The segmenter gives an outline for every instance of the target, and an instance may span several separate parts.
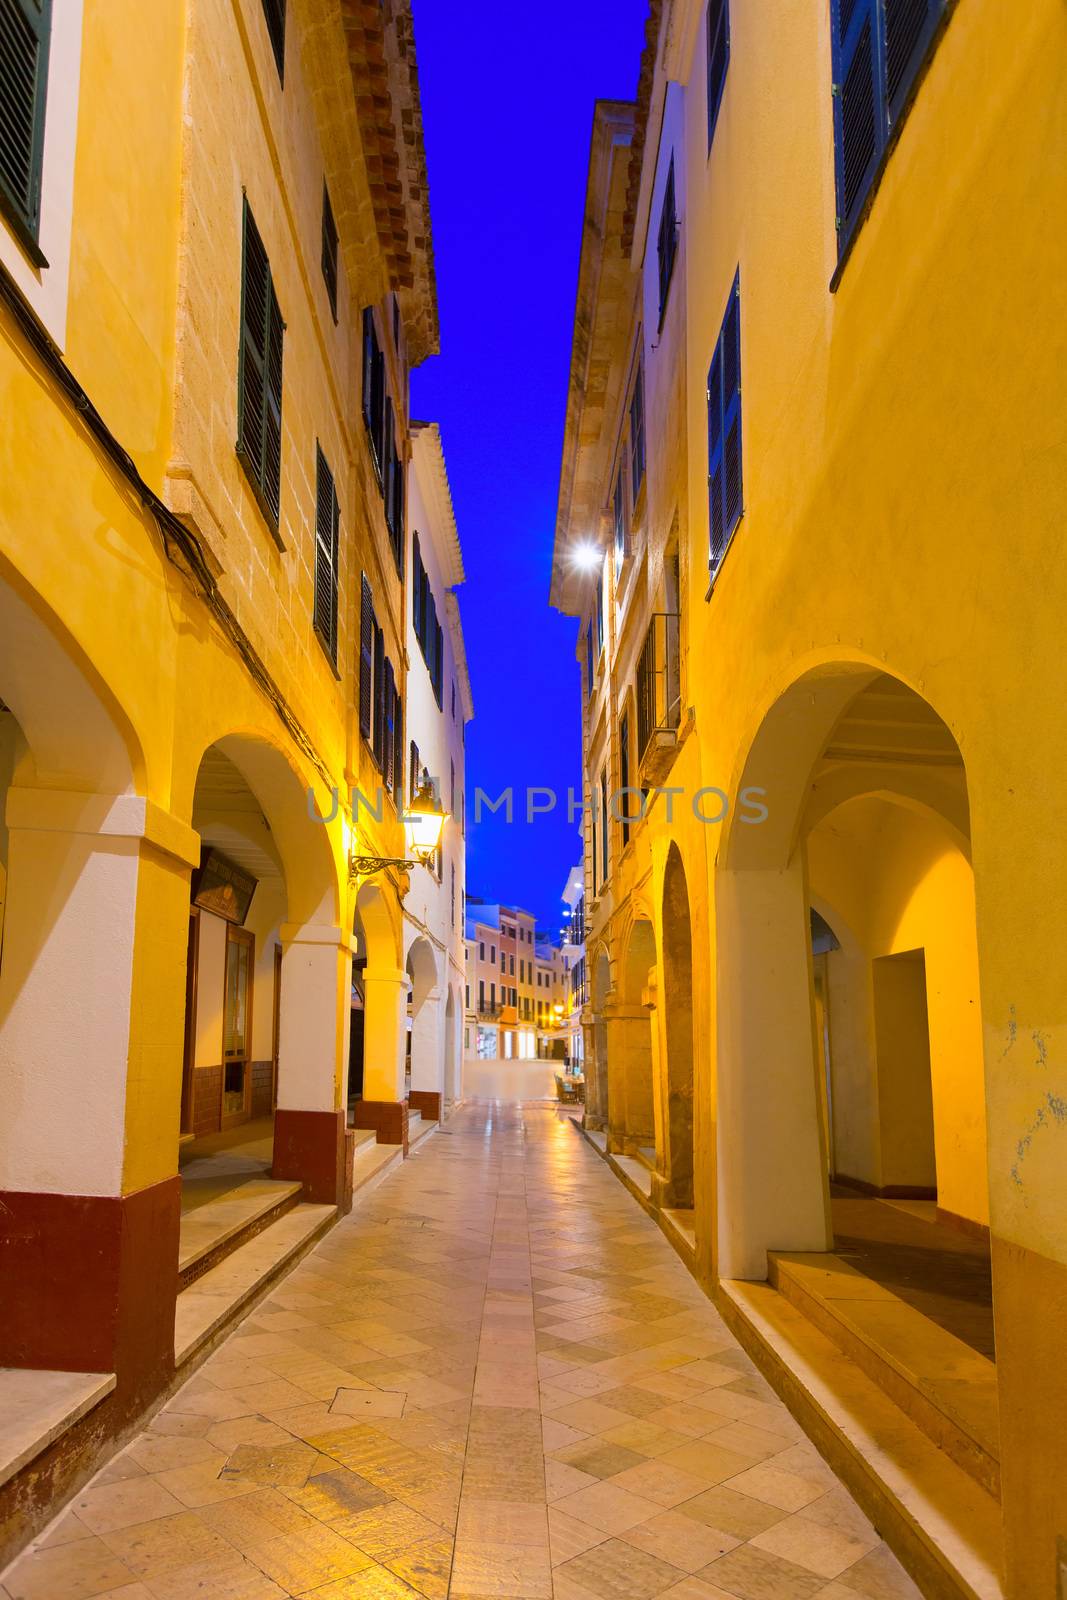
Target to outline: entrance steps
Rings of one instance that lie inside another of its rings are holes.
[[[437,1121],[431,1118],[427,1118],[417,1111],[409,1111],[408,1128],[408,1149],[409,1155],[415,1145],[437,1130],[439,1125]]]
[[[1001,1511],[998,1499],[944,1450],[860,1363],[785,1294],[768,1283],[721,1280],[716,1301],[729,1327],[926,1595],[933,1600],[1003,1600],[1001,1577]],[[774,1267],[785,1287],[782,1262]],[[800,1294],[797,1280],[788,1287]]]
[[[183,1212],[180,1227],[179,1252],[179,1292],[223,1260],[237,1245],[246,1243],[296,1205],[301,1192],[301,1183],[258,1177],[243,1182],[213,1201]]]
[[[175,1318],[175,1363],[178,1368],[202,1351],[216,1336],[228,1330],[233,1321],[297,1260],[337,1219],[337,1206],[299,1202],[194,1280],[178,1294]]]
[[[995,1364],[835,1254],[770,1253],[770,1282],[888,1395],[921,1430],[995,1499],[1000,1497],[999,1412]]]

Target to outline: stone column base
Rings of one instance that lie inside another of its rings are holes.
[[[355,1127],[362,1129],[371,1129],[375,1131],[378,1143],[401,1145],[406,1156],[408,1147],[408,1103],[403,1101],[376,1101],[364,1099],[355,1104]]]
[[[408,1098],[410,1109],[418,1112],[428,1120],[441,1121],[441,1102],[442,1098],[439,1092],[412,1089],[409,1093]]]
[[[0,1199],[0,1366],[117,1374],[116,1400],[122,1416],[133,1416],[161,1390],[173,1374],[174,1319],[177,1288],[181,1182],[177,1175],[126,1196],[93,1196],[3,1191]]]
[[[344,1111],[340,1109],[324,1112],[303,1111],[278,1108],[275,1114],[272,1178],[302,1182],[305,1199],[313,1203],[337,1205],[343,1215],[352,1209],[352,1188],[353,1136],[347,1131]]]

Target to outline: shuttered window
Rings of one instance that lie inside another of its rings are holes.
[[[628,550],[627,510],[623,469],[620,465],[616,478],[613,503],[614,555],[615,576],[617,581]]]
[[[420,756],[417,744],[411,740],[410,747],[408,792],[409,802],[417,795],[420,785]]]
[[[735,279],[708,376],[708,441],[710,568],[714,577],[743,509],[742,476],[742,441],[740,343],[740,287],[738,274]]]
[[[396,705],[397,701],[394,670],[391,663],[387,659],[384,666],[383,698],[382,705],[384,721],[382,743],[382,768],[385,784],[388,789],[393,790],[397,781],[395,757],[396,753],[395,728]]]
[[[286,24],[286,0],[261,0],[270,42],[280,77],[284,81],[285,36]]]
[[[725,87],[730,51],[729,6],[728,0],[710,0],[707,16],[707,106],[708,144],[709,152],[713,141],[717,120]]]
[[[322,257],[321,264],[323,277],[334,322],[337,321],[338,263],[338,235],[328,191],[324,183],[323,190],[322,219]]]
[[[620,766],[620,793],[617,812],[621,820],[621,830],[624,849],[629,840],[631,825],[629,810],[630,795],[626,792],[630,786],[630,740],[628,715],[624,714],[620,722],[619,731]]]
[[[37,265],[46,264],[37,246],[40,224],[42,171],[47,79],[51,23],[51,0],[0,0],[0,209],[8,218]]]
[[[263,242],[246,200],[244,204],[237,452],[256,492],[258,502],[276,538],[279,530],[282,421],[283,323]]]
[[[413,542],[412,582],[413,626],[429,674],[438,708],[443,708],[443,631],[439,623],[431,584],[421,554],[421,547],[416,533]]]
[[[385,418],[383,443],[385,516],[398,575],[402,575],[404,547],[404,469],[399,448],[394,410],[391,400],[387,398],[385,402]]]
[[[362,374],[362,408],[376,470],[380,478],[384,477],[385,463],[384,439],[385,435],[385,367],[384,356],[378,341],[372,307],[366,307],[363,313]]]
[[[404,779],[404,726],[403,701],[398,687],[394,683],[392,717],[392,743],[393,747],[391,788],[399,811],[402,804]]]
[[[587,685],[587,696],[592,696],[594,684],[594,656],[593,639],[594,627],[592,618],[590,618],[586,632],[586,663]]]
[[[632,498],[635,503],[644,478],[646,462],[645,453],[645,430],[643,376],[642,364],[639,358],[637,367],[630,407],[630,446]]]
[[[918,73],[928,55],[949,0],[831,0],[834,116],[838,243],[843,253],[863,215],[871,189],[909,101]]]
[[[669,167],[662,202],[657,245],[659,292],[659,313],[661,326],[666,307],[677,249],[677,220],[674,159],[672,155]]]
[[[337,597],[338,579],[338,559],[339,509],[333,477],[321,449],[317,446],[316,499],[316,548],[314,602],[314,627],[332,663],[336,663],[338,603]]]
[[[372,591],[367,577],[364,573],[362,579],[360,634],[359,714],[361,735],[369,741],[372,733],[373,713],[373,681],[376,622],[373,608]]]

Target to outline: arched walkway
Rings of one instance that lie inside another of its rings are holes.
[[[439,985],[438,960],[431,942],[421,935],[413,940],[407,954],[406,970],[410,983],[407,1023],[408,1035],[408,1098],[411,1106],[427,1115],[439,1118],[444,1094],[444,1051],[443,1010]]]
[[[932,1228],[944,1218],[978,1232],[988,1220],[984,1088],[973,877],[970,865],[966,778],[961,753],[948,727],[917,693],[885,674],[847,664],[809,674],[788,690],[766,715],[738,784],[765,788],[768,820],[756,826],[734,822],[723,846],[717,878],[719,1017],[719,1255],[721,1276],[764,1278],[770,1251],[826,1251],[843,1239],[872,1236],[876,1241],[908,1225],[872,1201],[906,1201]],[[987,1264],[978,1263],[961,1298],[974,1300],[961,1321],[946,1304],[942,1325],[992,1355]],[[936,1233],[924,1237],[936,1253]]]
[[[605,1007],[610,991],[610,962],[606,950],[602,949],[590,956],[592,971],[590,996],[593,1016],[591,1032],[592,1048],[586,1066],[586,1123],[593,1131],[602,1131],[609,1126],[611,1108],[610,1101],[610,1081]]]
[[[400,965],[399,937],[384,890],[376,881],[366,880],[359,887],[354,916],[355,953],[354,984],[362,998],[363,1065],[358,1100],[351,1111],[357,1127],[375,1128],[381,1142],[404,1143],[407,1011],[411,980],[405,967]]]
[[[622,984],[620,998],[613,1008],[609,1030],[609,1051],[616,1050],[622,1060],[625,1089],[625,1127],[623,1133],[623,1147],[631,1154],[641,1153],[652,1165],[656,1162],[656,1130],[652,1033],[648,1002],[650,983],[654,985],[656,956],[655,937],[651,921],[642,918],[634,922],[629,934],[622,963]]]
[[[663,1011],[666,1052],[666,1163],[664,1203],[675,1209],[692,1209],[694,1165],[694,1071],[692,931],[685,872],[677,845],[670,845],[663,887],[663,991],[660,1001]]]

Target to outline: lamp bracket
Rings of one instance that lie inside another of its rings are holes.
[[[391,867],[408,873],[421,863],[411,859],[352,854],[349,858],[349,882],[359,877],[371,876]]]

